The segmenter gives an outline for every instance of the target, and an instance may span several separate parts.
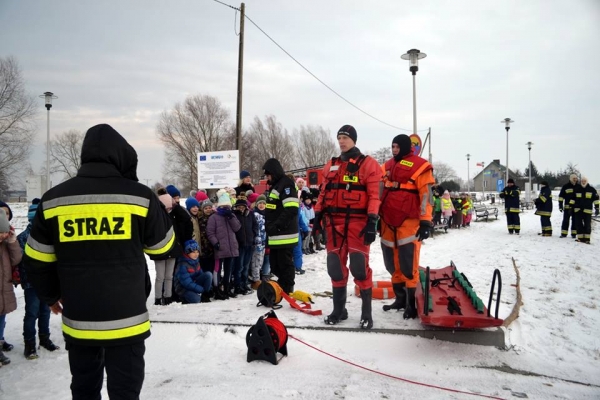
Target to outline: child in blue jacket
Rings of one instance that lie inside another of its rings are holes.
[[[199,256],[199,248],[198,243],[194,240],[187,240],[184,245],[184,255],[178,259],[176,270],[174,286],[176,292],[183,301],[184,304],[188,303],[191,304],[203,302],[210,302],[210,297],[209,292],[212,286],[212,273],[202,271],[198,260]]]

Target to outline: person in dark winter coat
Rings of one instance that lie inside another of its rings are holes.
[[[200,253],[198,243],[194,240],[187,240],[184,245],[184,255],[179,257],[174,280],[174,289],[184,304],[193,304],[203,302],[210,302],[210,297],[209,293],[212,286],[212,276],[210,272],[203,271],[198,261]]]
[[[553,207],[552,202],[552,193],[550,189],[547,181],[542,181],[539,196],[535,199],[534,203],[536,207],[536,211],[535,214],[540,216],[541,226],[541,236],[549,237],[552,236],[552,225],[550,219],[552,212]]]
[[[45,302],[41,301],[31,283],[28,281],[26,272],[22,261],[18,266],[20,279],[20,283],[24,291],[25,307],[25,314],[23,322],[24,352],[25,359],[31,360],[39,357],[36,351],[36,320],[38,321],[40,346],[50,351],[54,351],[59,349],[50,338],[50,331],[49,324],[51,311],[49,307]],[[17,239],[23,252],[30,233],[32,224],[40,199],[34,199],[28,211],[28,224],[25,230],[18,235]]]
[[[247,197],[246,192],[250,190],[254,193],[254,187],[252,184],[251,176],[249,172],[244,170],[243,169],[240,173],[240,180],[238,186],[235,188],[236,196],[240,196],[240,194],[241,194]]]
[[[236,201],[234,213],[242,226],[236,233],[239,249],[239,256],[235,259],[234,276],[234,289],[236,294],[248,295],[254,292],[248,286],[248,277],[249,267],[254,250],[254,246],[260,242],[260,238],[258,238],[258,223],[254,215],[254,212],[248,209],[246,200],[241,200]]]
[[[17,304],[12,283],[12,267],[18,265],[22,258],[22,252],[19,248],[14,228],[10,226],[8,217],[3,208],[0,208],[0,366],[5,365],[10,363],[10,359],[3,354],[4,351],[9,351],[14,347],[5,341],[4,333],[6,314],[16,310]]]
[[[209,217],[207,227],[207,236],[215,251],[215,258],[221,260],[223,267],[222,290],[228,297],[237,297],[231,285],[231,281],[232,263],[234,258],[239,256],[239,249],[236,237],[236,232],[241,228],[241,224],[232,212],[230,196],[226,191],[220,189],[216,212]]]
[[[559,210],[563,214],[563,218],[561,226],[561,238],[566,238],[569,233],[569,222],[571,227],[571,234],[572,238],[577,238],[577,227],[571,201],[575,199],[575,189],[579,186],[578,182],[578,178],[576,174],[571,174],[568,181],[561,189],[558,200]]]
[[[213,246],[207,236],[207,231],[208,219],[213,213],[213,204],[210,200],[206,199],[200,204],[200,211],[198,215],[199,239],[196,239],[200,248],[200,252],[199,263],[204,271],[214,273],[215,259]]]
[[[596,189],[590,185],[589,185],[587,177],[581,177],[581,184],[575,188],[575,197],[570,202],[574,212],[575,216],[577,232],[577,241],[590,244],[591,238],[591,221],[592,213],[594,213],[596,217],[599,215],[600,200]]]
[[[155,289],[155,305],[168,305],[174,300],[178,300],[177,296],[173,294],[173,279],[175,268],[177,258],[183,255],[183,248],[182,244],[193,238],[193,226],[190,215],[167,193],[159,195],[159,199],[163,204],[165,209],[172,224],[175,235],[175,243],[168,255],[164,256],[149,256],[155,263],[155,269],[156,273],[154,289]]]
[[[295,271],[293,259],[293,250],[299,240],[298,225],[299,201],[294,181],[286,176],[282,166],[277,159],[271,158],[265,162],[263,169],[268,181],[269,188],[265,213],[266,224],[265,226],[268,237],[268,245],[270,249],[270,261],[272,273],[278,277],[278,285],[287,293],[294,292],[295,276]]]
[[[511,177],[507,182],[507,185],[499,195],[505,202],[505,211],[507,218],[507,227],[510,235],[514,233],[519,235],[520,231],[520,219],[519,215],[520,211],[520,191],[519,187],[515,185],[514,181]]]
[[[157,197],[148,187],[139,183],[137,177],[137,154],[122,136],[109,125],[101,124],[90,128],[85,135],[81,149],[81,165],[76,176],[46,191],[39,205],[25,249],[25,268],[29,279],[41,300],[47,303],[53,312],[63,314],[62,323],[72,377],[70,388],[74,399],[100,399],[106,370],[107,393],[110,398],[138,398],[142,388],[145,372],[145,340],[150,334],[150,323],[146,302],[152,288],[144,254],[159,256],[169,252],[175,240],[170,220],[163,210]]]

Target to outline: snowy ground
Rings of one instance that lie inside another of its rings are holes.
[[[392,334],[289,329],[288,356],[276,366],[262,361],[247,363],[246,332],[267,309],[257,308],[255,295],[207,304],[158,307],[148,304],[153,324],[151,337],[146,343],[146,378],[141,397],[145,399],[239,398],[250,399],[290,398],[307,399],[424,399],[494,397],[501,398],[524,397],[539,399],[600,399],[600,341],[599,282],[600,230],[595,222],[591,246],[558,238],[562,213],[553,213],[554,237],[544,239],[536,234],[540,231],[539,218],[530,210],[521,214],[521,236],[508,235],[502,210],[498,221],[473,222],[470,228],[438,235],[426,241],[421,251],[421,264],[435,268],[446,266],[452,259],[462,273],[466,274],[481,298],[487,299],[493,270],[500,269],[504,283],[500,313],[502,318],[508,316],[516,301],[515,278],[512,256],[520,270],[523,301],[519,318],[507,328],[508,350]],[[63,349],[54,353],[39,349],[40,358],[34,361],[24,360],[22,339],[23,293],[19,287],[16,291],[19,304],[17,311],[8,315],[5,338],[16,347],[8,355],[13,363],[0,369],[0,399],[65,399],[70,397],[70,376],[67,354]],[[297,276],[296,288],[312,293],[330,289],[323,252],[305,257],[306,275]],[[384,301],[374,300],[375,328],[420,329],[419,320],[403,321],[401,313],[381,311]],[[321,317],[305,315],[286,305],[276,313],[286,326],[306,326],[325,327]],[[353,327],[358,325],[360,302],[350,284],[348,306],[350,317],[342,326]],[[373,244],[371,262],[375,280],[389,279],[382,262],[380,247]],[[13,224],[19,231],[26,226],[26,204],[10,204],[15,214]],[[64,348],[59,317],[52,315],[51,322],[53,340]],[[315,308],[330,312],[331,300],[315,296]],[[358,367],[359,365],[391,376],[377,374]],[[458,393],[422,384],[477,394]],[[356,366],[345,363],[331,356],[353,362]],[[154,263],[149,262],[152,275]]]

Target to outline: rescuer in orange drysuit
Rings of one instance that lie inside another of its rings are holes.
[[[337,136],[341,152],[341,156],[332,158],[323,169],[323,181],[318,201],[315,207],[315,226],[320,230],[321,220],[327,233],[327,269],[332,281],[333,301],[333,312],[325,318],[325,323],[333,325],[349,318],[345,307],[347,292],[347,284],[350,270],[359,289],[362,305],[360,327],[364,329],[371,329],[373,325],[371,305],[372,295],[372,271],[369,265],[370,244],[376,239],[379,205],[380,207],[379,190],[383,172],[376,160],[368,156],[363,155],[355,145],[357,138],[356,130],[351,125],[346,125],[339,129]],[[349,269],[346,265],[349,260]]]
[[[383,307],[384,311],[404,309],[403,319],[415,318],[417,314],[415,299],[416,287],[419,281],[419,261],[421,241],[428,238],[431,230],[432,212],[432,205],[433,201],[431,187],[435,183],[432,165],[425,159],[413,154],[412,145],[409,136],[401,134],[395,137],[392,142],[392,149],[393,157],[384,164],[385,175],[384,179],[380,213],[381,219],[381,242],[385,267],[392,276],[393,289],[396,297],[393,303]]]

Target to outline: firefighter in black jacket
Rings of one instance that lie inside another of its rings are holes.
[[[519,187],[514,184],[514,180],[511,178],[507,180],[507,185],[499,195],[505,202],[505,211],[507,218],[507,225],[509,234],[515,234],[519,235],[520,231],[520,191]]]
[[[600,200],[596,189],[588,184],[588,179],[585,177],[581,177],[581,185],[578,185],[575,189],[575,198],[571,200],[571,204],[575,217],[577,232],[577,241],[590,244],[591,234],[591,218],[593,212],[597,217],[599,214]]]
[[[569,219],[571,223],[571,234],[572,238],[576,238],[577,234],[577,226],[571,203],[575,196],[575,188],[579,186],[578,182],[578,178],[576,174],[571,174],[569,178],[569,182],[563,185],[559,194],[559,200],[558,200],[560,212],[563,212],[563,219],[561,227],[561,238],[567,237],[569,230]]]
[[[151,286],[144,254],[155,255],[166,254],[174,244],[174,233],[163,207],[151,189],[136,182],[137,154],[122,136],[111,127],[103,124],[94,126],[87,131],[81,149],[81,167],[75,177],[47,191],[40,202],[25,249],[25,264],[27,275],[41,300],[49,304],[54,313],[62,313],[62,324],[72,376],[71,391],[74,399],[99,399],[106,368],[108,396],[112,398],[138,398],[143,384],[145,340],[150,334],[150,325],[146,302]]]
[[[550,219],[552,212],[553,207],[552,202],[552,193],[550,189],[547,181],[542,181],[539,196],[534,201],[536,208],[535,214],[540,216],[541,226],[542,231],[540,235],[547,237],[552,236],[552,225]]]
[[[291,179],[286,176],[282,166],[277,159],[271,158],[265,162],[263,169],[269,185],[269,190],[267,194],[267,202],[265,212],[265,228],[268,239],[268,246],[270,250],[269,260],[273,274],[278,277],[278,285],[288,294],[294,292],[295,276],[295,267],[293,261],[293,250],[298,242],[298,215],[299,201],[295,184]]]

